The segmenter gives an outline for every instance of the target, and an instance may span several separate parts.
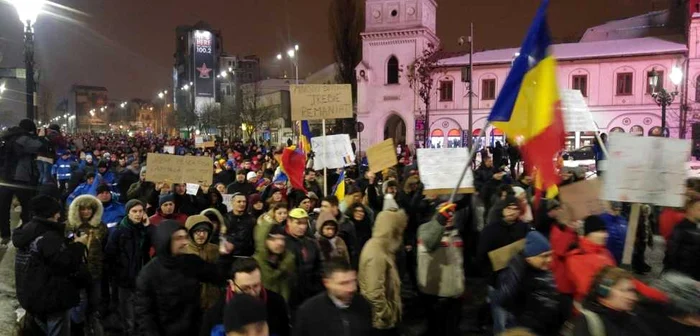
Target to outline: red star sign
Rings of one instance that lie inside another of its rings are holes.
[[[207,68],[207,67],[206,63],[203,63],[201,67],[197,68],[196,68],[200,75],[199,77],[202,78],[210,78],[210,75],[209,75],[212,70],[213,69]]]

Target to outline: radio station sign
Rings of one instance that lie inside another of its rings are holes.
[[[216,58],[214,53],[216,40],[214,35],[211,32],[203,30],[195,30],[192,34],[193,42],[195,93],[197,97],[209,97],[214,98],[215,94]]]

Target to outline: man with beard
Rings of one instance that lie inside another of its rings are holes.
[[[372,331],[372,312],[371,307],[365,298],[357,294],[357,274],[348,264],[341,261],[332,261],[324,264],[323,277],[323,283],[327,291],[319,294],[304,303],[297,312],[294,332],[294,336],[314,336],[333,335],[356,336],[370,335]]]
[[[305,173],[304,181],[304,185],[307,191],[312,192],[319,197],[323,197],[325,194],[316,179],[316,171],[312,169],[307,169]]]
[[[187,229],[177,222],[166,219],[156,230],[154,239],[157,256],[146,265],[139,274],[136,283],[136,297],[134,309],[137,320],[137,330],[139,334],[148,335],[188,336],[197,334],[201,317],[200,298],[200,281],[223,286],[224,280],[217,265],[206,262],[197,256],[187,253],[188,238]]]
[[[288,312],[285,300],[282,296],[263,285],[260,265],[255,259],[245,258],[241,258],[236,261],[233,266],[231,272],[232,276],[227,281],[225,292],[214,306],[206,312],[204,318],[199,336],[207,336],[211,335],[213,330],[220,329],[223,323],[225,305],[235,297],[242,295],[249,295],[264,302],[268,313],[267,320],[270,334],[278,336],[288,336],[290,333]]]

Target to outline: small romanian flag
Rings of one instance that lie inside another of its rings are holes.
[[[547,190],[551,194],[551,188],[561,182],[554,161],[555,156],[564,146],[566,136],[556,80],[556,61],[549,52],[551,42],[546,14],[549,0],[543,0],[539,8],[518,55],[488,118],[492,125],[502,130],[519,145],[526,165],[525,171],[537,171],[535,180],[540,182],[541,190]]]
[[[310,140],[313,136],[310,130],[309,124],[307,120],[304,120],[300,122],[300,137],[299,135],[300,148],[307,154],[311,152],[311,145]]]
[[[333,194],[337,197],[339,201],[343,200],[345,196],[345,171],[342,171],[338,178],[338,179],[333,189]]]

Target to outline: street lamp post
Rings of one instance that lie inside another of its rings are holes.
[[[655,69],[652,69],[649,79],[649,84],[652,89],[651,95],[654,100],[661,108],[661,127],[663,136],[667,136],[671,133],[667,131],[666,124],[666,112],[667,106],[671,105],[678,94],[678,90],[670,91],[670,92],[663,87],[663,83],[659,83],[659,76]],[[681,81],[683,75],[681,69],[674,66],[669,77],[676,88]]]
[[[298,53],[299,49],[299,45],[297,44],[292,48],[291,48],[286,52],[287,56],[291,61],[295,68],[295,84],[299,84],[299,66],[298,68],[299,61],[299,57]],[[283,58],[282,52],[277,55],[277,60],[282,60]]]
[[[35,89],[34,74],[34,39],[33,26],[46,0],[14,0],[12,3],[16,9],[20,20],[24,26],[24,50],[26,74],[26,117],[31,120],[34,120],[35,109],[34,102],[34,93]]]

